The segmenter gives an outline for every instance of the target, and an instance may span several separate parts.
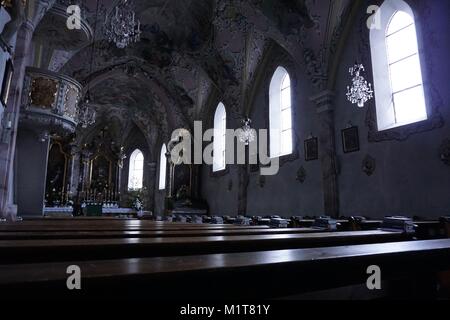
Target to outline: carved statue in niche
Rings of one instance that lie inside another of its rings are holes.
[[[372,176],[375,171],[376,167],[376,160],[372,157],[370,155],[366,155],[366,156],[363,160],[362,166],[363,172],[364,172],[368,175],[366,176]]]
[[[445,139],[447,140],[444,140],[440,147],[440,157],[444,164],[450,166],[450,139]]]
[[[120,169],[123,169],[124,165],[124,161],[127,157],[125,153],[125,150],[123,146],[121,146],[119,151],[118,158],[118,165]]]

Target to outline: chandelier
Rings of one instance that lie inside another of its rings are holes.
[[[88,96],[80,107],[78,111],[78,123],[82,128],[86,128],[96,123],[96,113],[95,109],[90,106],[89,93],[88,91],[87,97]]]
[[[104,26],[105,28],[105,34],[109,42],[114,42],[118,48],[122,49],[133,43],[140,41],[141,32],[139,19],[135,19],[135,13],[131,7],[130,1],[126,0],[120,0],[119,4],[115,8],[112,14],[106,14]]]
[[[243,127],[240,129],[238,137],[240,142],[246,145],[255,141],[256,135],[255,130],[251,128],[251,121],[248,117],[241,121],[243,122]]]
[[[348,100],[353,104],[357,104],[360,108],[364,107],[364,104],[368,101],[373,98],[373,94],[372,85],[365,80],[363,76],[360,75],[360,73],[366,70],[362,64],[355,64],[355,66],[349,69],[349,73],[353,76],[352,82],[352,86],[347,87],[348,91],[347,96]]]

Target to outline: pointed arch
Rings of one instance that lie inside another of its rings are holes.
[[[226,169],[226,123],[227,119],[226,110],[224,105],[221,101],[217,106],[214,118],[214,139],[213,168],[213,172],[217,172]]]
[[[293,150],[292,111],[292,103],[291,80],[290,76],[286,69],[280,66],[276,70],[273,76],[270,84],[269,101],[269,113],[270,135],[270,154],[272,158],[279,157],[291,154]]]
[[[143,188],[144,155],[139,149],[135,149],[132,153],[130,157],[129,166],[128,189],[131,190],[139,190]]]
[[[418,41],[414,13],[407,3],[401,0],[386,0],[379,9],[380,28],[371,29],[370,36],[375,92],[378,132],[426,120],[428,119],[427,109],[424,91]]]
[[[166,179],[167,173],[166,175],[167,167],[167,157],[166,159],[167,148],[165,144],[163,144],[161,150],[160,157],[160,161],[159,180],[159,190],[165,190],[166,186]]]

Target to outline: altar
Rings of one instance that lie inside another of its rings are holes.
[[[105,207],[101,207],[101,212],[100,210],[99,216],[138,216],[138,212],[136,210],[129,208],[119,208]],[[74,209],[71,207],[44,207],[44,217],[74,217]],[[145,216],[151,216],[152,212],[148,211],[144,211],[142,214]],[[89,216],[86,206],[83,210],[83,216]]]

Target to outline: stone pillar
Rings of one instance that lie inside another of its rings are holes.
[[[16,179],[17,187],[20,191],[17,195],[17,201],[18,209],[21,215],[41,216],[43,215],[46,181],[49,146],[49,138],[41,139],[42,134],[21,127],[17,137],[16,164]]]
[[[115,189],[114,192],[117,196],[116,195],[116,199],[118,195],[121,194],[122,182],[123,163],[123,160],[121,163],[120,159],[116,166],[116,177],[114,184],[115,184],[114,189]],[[127,186],[126,188],[123,190],[127,190]],[[116,200],[119,201],[120,201],[120,199]]]
[[[249,152],[250,152],[249,146],[245,146],[245,164],[236,166],[238,167],[239,186],[238,195],[238,215],[247,215],[248,201],[248,188],[250,180],[250,156]]]
[[[324,209],[324,214],[337,218],[339,215],[339,201],[337,179],[337,164],[335,142],[334,109],[333,105],[334,95],[332,91],[325,91],[311,98],[311,101],[315,103],[319,117],[319,148],[323,179]]]
[[[11,120],[12,126],[11,128],[4,127],[1,133],[2,137],[0,144],[0,215],[5,218],[12,220],[17,216],[17,208],[14,204],[13,184],[14,160],[16,145],[16,141],[20,108],[26,67],[29,63],[32,51],[31,43],[34,30],[34,25],[27,20],[21,27],[18,32],[16,42],[14,58],[14,72],[9,95],[8,103],[5,114]]]
[[[80,176],[80,155],[79,151],[72,148],[70,153],[71,157],[69,163],[69,168],[70,174],[68,182],[70,186],[69,190],[68,190],[72,195],[73,196],[77,194],[79,186]]]
[[[169,143],[166,155],[167,161],[168,175],[168,179],[166,178],[167,183],[166,184],[166,194],[165,201],[164,212],[166,215],[170,214],[173,208],[173,191],[174,179],[175,165],[172,160],[171,153],[171,144]]]
[[[247,213],[247,205],[249,178],[249,166],[250,165],[247,164],[243,165],[238,165],[239,186],[238,195],[238,215],[246,215]]]
[[[192,174],[191,197],[194,199],[200,199],[201,197],[201,184],[202,170],[202,166],[193,164],[191,167],[192,169],[191,176]]]
[[[147,188],[149,196],[147,200],[148,202],[148,208],[144,208],[150,211],[155,212],[154,194],[155,194],[155,179],[157,182],[157,166],[156,162],[153,162],[148,164],[148,172],[146,175],[148,181],[145,182],[145,185]]]
[[[90,174],[90,158],[92,155],[92,153],[86,150],[82,152],[81,167],[82,171],[81,176],[81,191],[84,192],[88,191],[90,187],[90,180],[89,182]]]
[[[25,68],[30,65],[33,52],[32,43],[32,39],[35,28],[48,10],[54,4],[55,0],[40,0],[35,3],[34,9],[28,12],[29,16],[27,20],[21,24],[15,39],[13,35],[15,34],[14,26],[7,32],[10,36],[3,34],[12,45],[14,53],[13,57],[14,65],[14,72],[11,84],[10,92],[4,116],[12,123],[12,127],[7,126],[2,128],[0,144],[0,216],[12,220],[17,216],[17,208],[14,202],[14,160],[16,149],[16,141],[18,128],[20,108],[21,104],[25,73]],[[21,17],[17,19],[13,17],[14,24],[18,21],[17,25],[22,21]]]

